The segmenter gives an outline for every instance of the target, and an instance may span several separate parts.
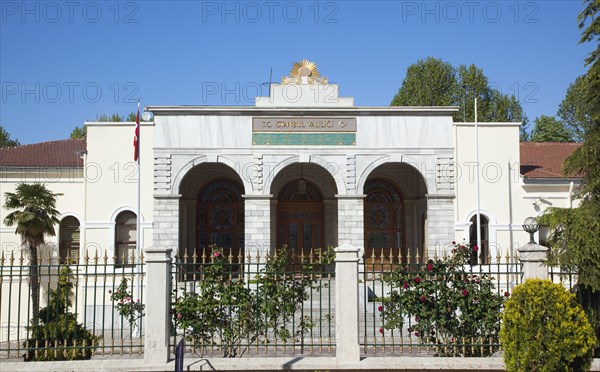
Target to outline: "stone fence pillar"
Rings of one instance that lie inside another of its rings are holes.
[[[520,261],[523,265],[523,280],[528,279],[548,279],[548,273],[547,266],[543,263],[547,258],[547,253],[550,248],[537,244],[529,243],[518,249]]]
[[[358,316],[359,312],[358,273],[359,248],[349,244],[345,244],[335,249],[336,255],[336,287],[335,291],[336,325],[336,362],[339,365],[350,364],[356,365],[360,360],[359,331]]]
[[[146,277],[146,307],[145,311],[146,315],[146,319],[144,358],[145,362],[150,365],[162,365],[166,364],[169,358],[169,350],[170,318],[169,311],[171,295],[171,279],[170,275],[171,263],[171,255],[172,249],[164,247],[150,247],[145,249]]]

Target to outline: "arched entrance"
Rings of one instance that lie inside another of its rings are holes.
[[[289,250],[293,255],[297,256],[310,254],[311,249],[320,248],[324,248],[324,211],[323,198],[319,189],[311,182],[302,179],[288,182],[281,190],[278,196],[277,213],[277,243],[278,247],[287,246]]]
[[[427,188],[423,177],[417,169],[406,163],[386,163],[374,169],[369,175],[363,187],[363,191],[365,195],[364,212],[365,260],[381,263],[382,255],[386,262],[394,261],[411,262],[416,262],[418,256],[420,261],[427,253],[426,245],[427,241]]]
[[[217,179],[209,183],[200,190],[197,200],[197,222],[196,227],[198,247],[201,248],[213,245],[231,252],[232,256],[237,258],[242,251],[244,244],[244,206],[242,198],[242,186],[240,183],[230,179]]]
[[[244,256],[244,201],[242,195],[245,194],[243,183],[235,171],[227,166],[219,163],[202,163],[191,169],[183,179],[179,190],[181,195],[179,220],[180,238],[179,256],[182,258],[186,256],[191,260],[194,255],[200,260],[203,254],[211,254],[207,249],[212,245],[224,250],[227,255],[232,254],[237,259]]]
[[[368,259],[375,257],[380,259],[380,254],[375,253],[383,249],[389,250],[386,254],[390,253],[395,257],[406,257],[407,253],[405,239],[405,218],[404,197],[398,188],[390,182],[382,179],[367,180],[364,189],[366,195],[364,216],[365,220],[365,241],[366,245],[365,256]]]
[[[273,196],[271,203],[271,233],[273,245],[272,250],[286,246],[292,254],[298,256],[302,254],[307,258],[311,249],[325,249],[330,246],[337,246],[337,187],[335,181],[330,173],[320,166],[313,163],[296,163],[283,168],[274,178],[270,189]]]

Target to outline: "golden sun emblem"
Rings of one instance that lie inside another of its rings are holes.
[[[317,68],[316,63],[304,59],[294,63],[288,77],[284,77],[282,80],[282,84],[302,84],[303,78],[305,78],[308,84],[327,84],[327,78],[321,76]]]
[[[304,76],[308,77],[310,76],[315,77],[319,77],[320,73],[318,72],[316,63],[304,59],[299,62],[294,63],[289,75],[291,77]]]

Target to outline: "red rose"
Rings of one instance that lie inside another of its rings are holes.
[[[415,336],[418,337],[420,336],[420,333],[417,331],[415,331]]]
[[[417,315],[415,318],[415,322],[418,322],[419,321],[419,317]]]
[[[409,287],[408,283],[404,283],[403,286],[404,289],[410,288]]]
[[[452,244],[455,245],[457,243],[454,241],[452,241]]]
[[[420,296],[420,300],[423,304],[426,300],[426,297],[423,295]]]
[[[462,292],[463,296],[465,296],[465,297],[469,295],[469,291],[466,289],[465,288]]]
[[[213,254],[214,257],[219,257],[220,256],[220,252],[219,251],[215,251]]]
[[[430,271],[434,270],[433,269],[433,265],[432,264],[428,264],[427,266],[427,270]]]
[[[381,313],[383,310],[383,306],[380,305],[378,308],[378,309]]]
[[[416,277],[415,280],[416,283],[420,283],[421,280],[420,277]]]
[[[510,295],[510,293],[506,291],[505,293],[504,291],[504,296],[507,297],[511,296]]]
[[[379,333],[383,334],[384,332],[384,331],[383,327],[380,327],[379,329]]]
[[[478,247],[475,245],[474,247],[473,245],[473,250],[476,251],[478,251]]]

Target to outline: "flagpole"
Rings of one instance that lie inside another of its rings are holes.
[[[136,239],[136,248],[137,258],[141,257],[141,206],[141,176],[140,155],[141,151],[140,144],[140,134],[141,130],[140,125],[140,99],[138,99],[138,108],[136,117],[137,139],[137,146],[136,150],[137,156],[138,176],[137,183],[137,216],[136,220],[137,224],[136,229],[137,234]]]
[[[136,253],[138,261],[141,265],[142,261],[141,240],[141,167],[140,156],[141,152],[140,141],[141,134],[140,117],[140,98],[138,98],[138,108],[136,118],[136,139],[135,156],[138,168],[137,191],[137,207],[136,230]],[[140,274],[138,274],[136,283],[137,291],[136,297],[141,300],[141,282]],[[141,317],[138,321],[138,325],[135,332],[141,332]],[[133,262],[134,266],[135,262]]]
[[[477,219],[476,223],[477,235],[477,246],[478,250],[476,256],[480,254],[482,248],[481,245],[481,231],[480,208],[480,174],[479,151],[479,141],[478,130],[477,107],[477,98],[475,98],[475,106],[474,110],[475,116],[475,123],[476,157],[476,183],[477,205]]]

